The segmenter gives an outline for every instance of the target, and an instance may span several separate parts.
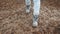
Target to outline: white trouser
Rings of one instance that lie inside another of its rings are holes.
[[[39,15],[40,5],[40,0],[33,0],[34,5],[33,9],[34,9],[33,15]]]
[[[34,5],[33,8],[34,9],[33,14],[33,24],[34,22],[34,21],[38,21],[38,17],[40,12],[39,13],[40,9],[40,0],[33,0]],[[26,5],[28,10],[30,10],[31,0],[25,0]]]

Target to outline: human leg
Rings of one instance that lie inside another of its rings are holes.
[[[31,0],[25,0],[26,6],[26,13],[29,13],[30,11]]]
[[[33,27],[39,26],[38,25],[38,18],[40,11],[39,13],[40,9],[40,0],[33,0],[34,5],[33,10],[34,8],[33,17]]]

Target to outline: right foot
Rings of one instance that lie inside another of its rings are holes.
[[[37,27],[38,25],[38,15],[33,15],[33,27]]]
[[[36,21],[34,22],[33,22],[32,26],[35,27],[39,26],[38,25],[37,21]]]

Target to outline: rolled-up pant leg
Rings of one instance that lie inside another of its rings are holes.
[[[30,11],[31,0],[25,0],[26,8],[26,12],[29,13]]]
[[[40,0],[33,0],[34,5],[33,8],[34,9],[33,14],[33,23],[38,21],[38,17],[40,12],[39,13],[40,9]]]

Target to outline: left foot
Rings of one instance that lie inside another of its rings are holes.
[[[26,9],[26,13],[29,13],[31,11],[28,9]]]
[[[26,13],[29,13],[30,11],[30,5],[27,5],[26,8]]]

